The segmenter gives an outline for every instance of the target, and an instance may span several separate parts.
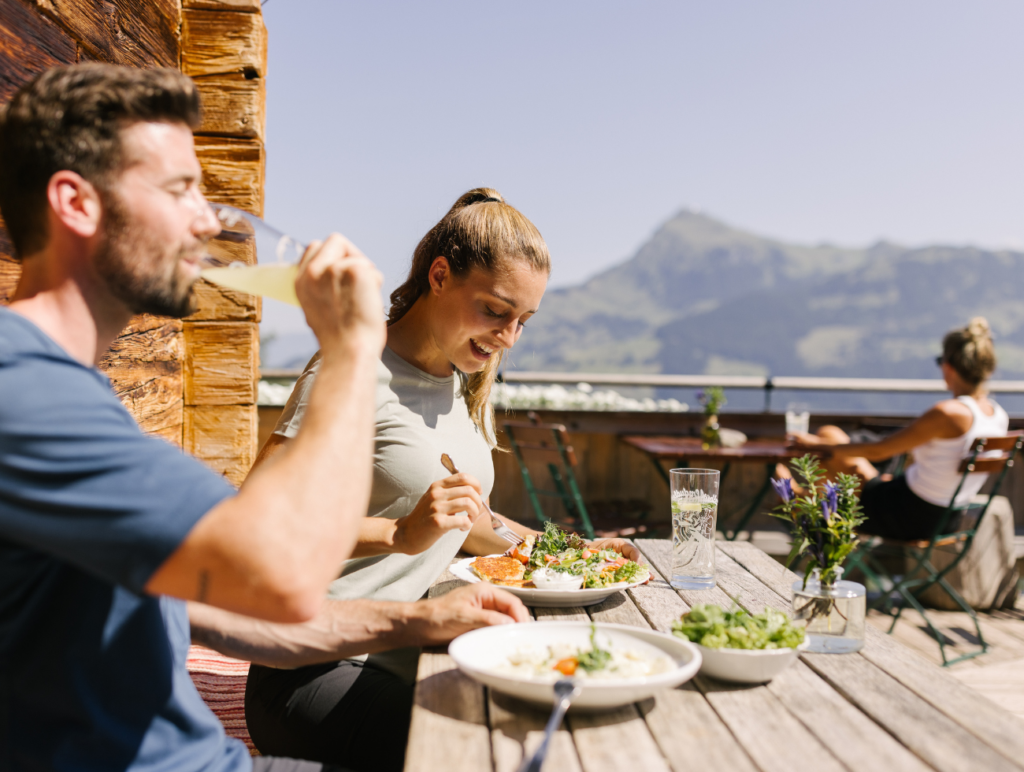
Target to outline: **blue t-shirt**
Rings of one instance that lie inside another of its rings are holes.
[[[185,603],[144,594],[144,585],[206,512],[235,491],[223,478],[162,440],[145,436],[113,393],[107,378],[95,369],[81,365],[26,318],[0,308],[0,770],[237,771],[252,768],[245,745],[225,737],[222,726],[199,696],[185,668],[190,635]]]

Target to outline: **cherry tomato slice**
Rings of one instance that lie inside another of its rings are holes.
[[[575,658],[567,658],[562,660],[561,660],[555,664],[553,669],[560,671],[566,676],[570,676],[574,674],[578,666],[578,660]]]

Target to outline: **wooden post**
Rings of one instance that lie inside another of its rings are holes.
[[[258,0],[183,0],[181,70],[194,79],[203,97],[204,120],[196,135],[196,150],[204,171],[204,192],[212,202],[228,204],[263,216],[266,35]],[[258,329],[261,308],[259,298],[201,282],[198,288],[201,308],[185,321],[185,362],[183,374],[184,423],[183,448],[217,469],[237,485],[243,480],[257,451],[256,388],[259,376]]]

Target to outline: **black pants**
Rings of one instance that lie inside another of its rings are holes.
[[[858,527],[857,532],[906,541],[927,539],[931,537],[946,508],[926,501],[914,494],[907,484],[905,476],[901,475],[889,481],[883,481],[878,477],[866,482],[862,487],[861,502],[867,520]]]
[[[348,660],[289,670],[283,670],[253,665],[249,671],[245,703],[246,721],[251,738],[261,753],[338,764],[355,771],[400,772],[403,766],[411,713],[413,688],[394,675],[363,663]]]

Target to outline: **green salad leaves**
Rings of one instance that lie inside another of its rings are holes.
[[[632,561],[627,560],[615,550],[599,550],[589,548],[587,542],[577,535],[564,531],[552,522],[546,522],[544,533],[538,536],[531,553],[527,567],[527,579],[534,570],[543,567],[565,573],[584,577],[583,588],[598,588],[620,583],[636,581],[643,572],[643,567]]]
[[[696,605],[678,621],[673,623],[672,634],[709,648],[763,649],[796,648],[804,641],[804,627],[793,623],[786,614],[772,609],[766,609],[762,614],[752,615],[743,609],[723,610],[719,605]]]
[[[596,637],[596,625],[592,623],[590,636],[591,650],[579,654],[577,658],[579,667],[588,672],[596,672],[602,670],[608,666],[612,659],[612,655],[610,651],[601,648],[597,642]]]

